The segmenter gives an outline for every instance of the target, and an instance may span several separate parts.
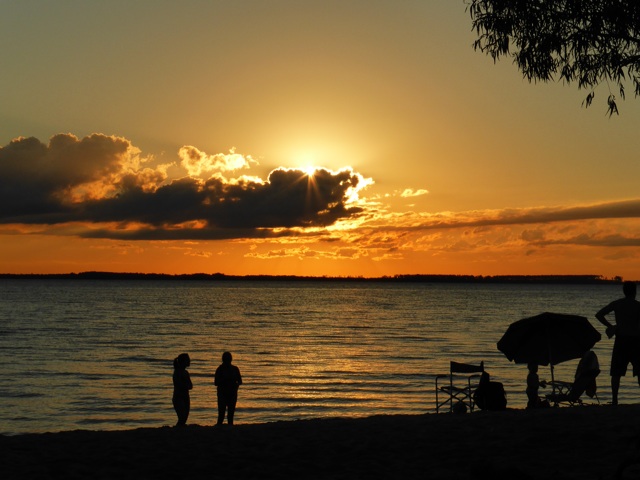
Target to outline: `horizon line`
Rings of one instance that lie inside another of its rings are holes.
[[[587,274],[562,274],[524,275],[518,274],[496,275],[440,274],[399,274],[374,277],[356,276],[322,276],[254,274],[242,275],[231,275],[218,272],[214,273],[196,273],[182,274],[98,271],[83,271],[85,272],[53,273],[0,273],[0,279],[68,279],[99,280],[134,280],[139,279],[158,280],[311,280],[328,281],[332,280],[355,281],[439,282],[478,283],[482,282],[543,283],[611,284],[618,284],[623,282],[622,276],[606,277],[601,275]]]

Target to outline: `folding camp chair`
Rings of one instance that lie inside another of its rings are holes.
[[[598,403],[596,379],[600,372],[599,363],[596,354],[592,351],[588,351],[582,358],[579,363],[575,375],[574,382],[554,381],[546,383],[553,388],[555,393],[546,395],[547,400],[557,406],[562,403],[568,403],[570,406],[583,404],[581,397],[585,392],[590,398],[595,398]]]
[[[441,408],[449,404],[449,411],[452,412],[456,404],[461,403],[465,408],[472,412],[476,404],[473,399],[473,394],[479,383],[482,371],[484,373],[484,366],[483,361],[478,365],[450,361],[450,370],[448,374],[438,374],[435,378],[436,412],[439,413]]]

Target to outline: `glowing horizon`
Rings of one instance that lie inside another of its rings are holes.
[[[0,7],[4,28],[0,34],[16,48],[3,56],[10,98],[4,98],[0,126],[0,273],[66,273],[84,271],[121,271],[148,273],[223,273],[231,275],[380,276],[401,274],[522,275],[581,274],[640,279],[640,195],[637,190],[640,104],[632,98],[620,104],[621,116],[610,119],[598,110],[597,98],[589,109],[579,107],[584,93],[558,84],[528,84],[508,61],[496,64],[472,50],[473,32],[463,2],[394,2],[305,5],[283,0],[278,15],[260,1],[248,9],[233,5],[164,2],[82,6],[13,4]],[[175,27],[179,20],[190,26],[189,35],[180,35]]]

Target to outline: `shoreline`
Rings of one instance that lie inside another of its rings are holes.
[[[342,417],[216,427],[191,425],[184,428],[164,427],[106,431],[79,430],[62,432],[0,436],[0,462],[4,479],[35,478],[191,478],[348,478],[547,479],[598,479],[637,478],[640,471],[640,405],[604,405],[530,410],[510,409],[500,412],[478,412],[463,414],[384,415],[360,418]],[[625,462],[631,465],[621,472]]]

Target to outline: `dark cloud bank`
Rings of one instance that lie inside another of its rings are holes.
[[[336,172],[319,168],[311,178],[302,170],[280,168],[272,171],[266,180],[249,177],[226,178],[222,173],[249,167],[249,161],[243,166],[234,153],[233,161],[225,166],[223,153],[209,156],[188,145],[180,149],[184,168],[192,173],[206,171],[210,177],[190,176],[169,180],[163,167],[146,167],[147,162],[127,139],[97,133],[80,139],[70,134],[57,134],[46,144],[35,138],[19,138],[0,148],[0,224],[42,225],[53,231],[64,232],[54,226],[69,224],[84,225],[73,229],[73,234],[91,238],[135,239],[203,239],[268,238],[283,236],[305,235],[303,227],[327,227],[338,221],[373,213],[348,202],[349,196],[371,182],[349,168]],[[633,199],[587,206],[521,209],[439,215],[403,226],[387,225],[379,210],[375,229],[398,228],[409,231],[576,221],[591,219],[640,218],[640,200]],[[211,165],[221,166],[217,171]]]
[[[295,227],[320,227],[330,225],[341,219],[357,216],[362,209],[346,204],[350,190],[357,189],[362,177],[348,169],[337,172],[319,169],[311,179],[305,172],[293,169],[275,169],[265,181],[242,177],[230,181],[221,175],[214,175],[207,179],[186,177],[168,182],[161,170],[154,170],[136,165],[136,151],[126,139],[96,134],[80,139],[67,134],[53,136],[47,146],[35,138],[19,138],[0,149],[0,222],[6,224],[54,225],[74,222],[93,223],[98,227],[106,223],[123,225],[121,229],[92,229],[85,236],[120,238],[227,238],[273,236],[269,229],[289,229]],[[136,225],[136,229],[126,229],[126,225]]]

